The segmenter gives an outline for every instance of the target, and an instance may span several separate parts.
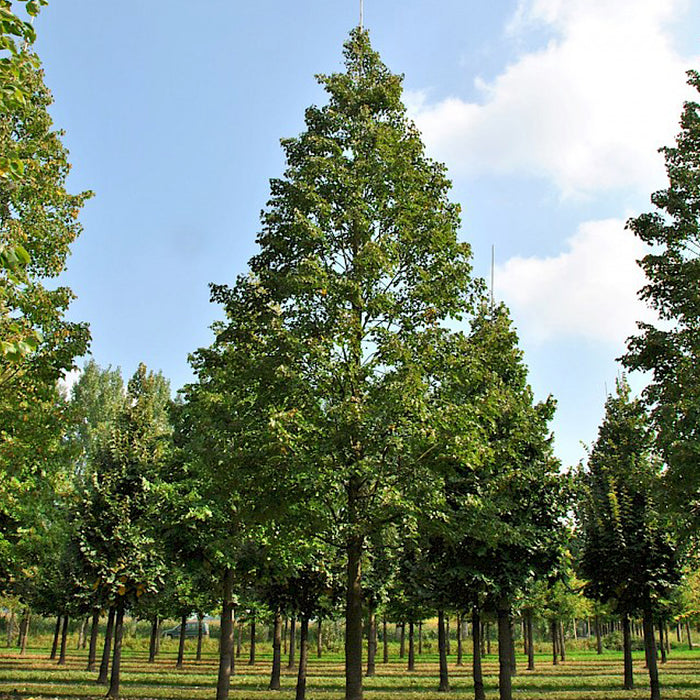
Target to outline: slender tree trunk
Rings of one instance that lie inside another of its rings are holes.
[[[500,601],[497,611],[498,618],[499,666],[499,700],[512,700],[512,690],[511,645],[512,643],[510,621],[510,611],[509,607],[505,601]]]
[[[230,676],[234,676],[236,671],[236,663],[237,655],[234,651],[234,633],[236,629],[237,622],[235,614],[235,608],[232,601],[231,620],[231,647],[230,670]],[[239,643],[240,641],[241,624],[238,624],[239,638]]]
[[[669,638],[669,628],[667,624],[664,625],[665,633],[665,646],[667,655],[669,655],[671,650]]]
[[[693,650],[693,642],[692,640],[690,624],[688,620],[686,620],[685,623],[686,632],[688,645],[689,650]]]
[[[654,632],[653,616],[651,604],[648,600],[644,610],[643,619],[643,627],[644,635],[645,653],[650,682],[650,696],[651,700],[661,700],[659,679],[658,675],[657,656]]]
[[[561,662],[565,662],[566,660],[565,639],[564,626],[561,620],[558,627],[560,640],[559,649]]]
[[[151,638],[148,645],[148,663],[150,664],[155,663],[156,657],[156,642],[158,639],[158,614],[151,621]]]
[[[86,635],[86,629],[88,621],[88,618],[84,618],[79,625],[78,630],[78,636],[76,648],[78,650],[84,648],[84,642]]]
[[[473,671],[474,693],[475,700],[486,700],[483,678],[481,660],[481,649],[482,643],[481,634],[482,628],[479,609],[475,604],[472,610],[472,628],[473,644],[472,663]]]
[[[117,605],[116,618],[115,616],[114,638],[112,664],[110,684],[106,697],[115,700],[119,699],[120,690],[121,653],[122,649],[124,608],[124,602],[120,601]]]
[[[602,655],[603,651],[602,644],[602,640],[600,619],[598,615],[595,615],[594,622],[595,627],[596,645],[596,650],[598,655]]]
[[[418,656],[422,655],[423,651],[423,637],[422,630],[423,624],[421,619],[418,624]]]
[[[93,611],[91,626],[87,666],[87,671],[92,672],[95,670],[99,627],[100,611],[98,608]]]
[[[661,655],[661,663],[665,664],[667,660],[666,651],[666,647],[664,641],[664,623],[660,622],[658,626],[659,634],[659,648]]]
[[[256,646],[256,621],[255,612],[253,612],[250,625],[250,644],[249,657],[248,666],[255,666]]]
[[[155,653],[156,657],[160,651],[161,640],[161,636],[162,624],[163,622],[161,618],[157,616],[156,636]]]
[[[389,661],[388,639],[388,635],[386,615],[383,618],[383,663],[388,663]]]
[[[197,614],[198,624],[197,647],[196,652],[196,661],[201,661],[202,653],[203,636],[204,632],[203,618],[203,614],[201,612]]]
[[[577,630],[577,620],[574,616],[572,625],[573,629],[573,637],[575,641],[578,639]]]
[[[184,612],[181,616],[179,640],[178,651],[176,666],[177,669],[182,669],[184,666],[184,655],[188,612]]]
[[[317,623],[317,658],[322,658],[322,620],[320,616],[319,617]]]
[[[491,654],[491,627],[490,622],[485,622],[485,646],[486,654],[489,655]]]
[[[229,695],[231,670],[233,659],[233,571],[228,567],[223,574],[223,599],[221,619],[221,629],[219,649],[219,664],[216,696],[216,700],[227,700]]]
[[[6,645],[8,648],[12,646],[13,638],[14,640],[15,618],[15,614],[14,610],[12,610],[9,617],[7,625]],[[60,621],[61,616],[59,616]]]
[[[279,607],[275,612],[273,630],[273,658],[270,682],[268,686],[269,690],[280,690],[281,662],[282,630],[282,617]]]
[[[682,641],[681,627],[680,623],[676,623],[676,628],[677,642],[680,644]]]
[[[376,615],[374,605],[370,604],[368,614],[368,639],[367,662],[367,668],[366,673],[367,677],[371,677],[375,675],[376,671],[377,628],[376,623]]]
[[[626,613],[622,618],[623,644],[624,683],[623,686],[626,690],[634,689],[633,668],[631,642],[630,622],[629,617]]]
[[[399,658],[402,659],[405,657],[405,621],[400,624],[400,637]]]
[[[408,663],[407,670],[411,672],[415,670],[415,634],[414,636],[415,626],[412,619],[409,623],[409,630],[408,659]]]
[[[156,645],[158,633],[158,617],[159,616],[155,615],[151,622],[151,629],[149,645],[149,656],[148,663],[155,663],[156,653]]]
[[[510,640],[509,645],[510,655],[511,675],[513,676],[517,675],[516,653],[515,644],[515,637],[514,632],[515,628],[514,621],[511,614],[510,621]]]
[[[289,654],[287,668],[288,670],[292,670],[295,666],[295,660],[296,642],[295,638],[296,632],[296,617],[292,616],[290,623],[289,634]]]
[[[61,637],[59,658],[57,664],[60,665],[66,665],[66,657],[67,641],[69,622],[69,616],[64,614]]]
[[[449,692],[450,688],[447,662],[445,624],[444,610],[438,610],[438,637],[439,659],[439,683],[438,692]]]
[[[552,653],[553,665],[558,665],[559,662],[558,645],[557,622],[553,617],[550,622],[550,630],[552,645]]]
[[[27,606],[25,609],[21,622],[20,627],[20,655],[24,655],[26,651],[31,615],[30,608]]]
[[[98,684],[106,685],[108,680],[109,666],[114,625],[116,611],[114,606],[111,606],[109,610],[104,642],[99,673],[97,681]]]
[[[296,688],[296,700],[305,700],[306,696],[306,683],[308,655],[308,615],[302,613],[301,617],[300,634],[300,647],[299,664]]]
[[[56,657],[58,647],[58,643],[60,635],[61,627],[62,616],[59,615],[56,620],[51,651],[49,659],[53,661]]]
[[[346,623],[345,638],[345,670],[346,674],[345,693],[345,700],[362,700],[363,696],[362,652],[363,622],[361,582],[361,559],[363,543],[360,536],[352,535],[348,543],[347,552]],[[352,496],[358,492],[360,487],[351,486],[349,490],[350,500],[349,510],[353,511],[355,506],[352,502]]]
[[[531,608],[527,612],[526,620],[527,650],[528,664],[527,668],[530,672],[535,670],[534,644],[533,625],[533,612]]]
[[[235,657],[240,658],[242,651],[242,625],[243,623],[239,621],[238,623],[234,624],[234,628],[236,636],[236,646]]]
[[[284,621],[284,625],[282,637],[283,648],[282,652],[285,656],[288,650],[287,647],[287,640],[289,621],[288,617],[285,616]]]
[[[463,666],[463,660],[462,637],[462,628],[463,624],[462,615],[458,613],[457,620],[457,655],[456,666]]]
[[[446,637],[445,641],[446,655],[449,656],[451,655],[450,628],[450,620],[449,616],[445,616],[445,637]]]

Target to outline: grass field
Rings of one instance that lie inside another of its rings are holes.
[[[569,653],[566,663],[553,667],[549,655],[538,655],[534,672],[526,672],[524,656],[518,657],[518,673],[514,680],[514,696],[522,700],[602,700],[621,698],[631,700],[648,697],[648,682],[642,652],[635,652],[634,663],[636,690],[628,691],[621,690],[622,658],[619,652],[607,652],[601,657],[592,652]],[[70,650],[66,667],[48,660],[48,647],[30,647],[23,657],[15,650],[0,650],[0,699],[26,700],[30,698],[101,698],[106,690],[93,682],[97,674],[85,672],[86,652]],[[185,669],[176,671],[174,649],[163,650],[155,664],[147,664],[147,653],[140,649],[125,649],[122,676],[122,697],[143,700],[168,699],[212,699],[215,695],[217,661],[214,641],[210,641],[201,662],[187,660]],[[420,657],[415,673],[407,673],[404,662],[395,657],[387,664],[377,663],[377,676],[365,679],[366,697],[370,700],[388,700],[404,696],[421,700],[443,700],[447,697],[473,697],[470,666],[457,667],[455,656],[450,657],[450,676],[452,691],[449,695],[437,692],[438,658],[433,654]],[[255,667],[247,666],[245,655],[238,660],[236,674],[232,681],[231,698],[238,700],[283,700],[294,697],[295,672],[283,670],[283,691],[268,691],[270,654],[259,654]],[[667,663],[660,666],[663,699],[680,698],[700,700],[700,652],[674,650]],[[312,654],[309,665],[307,696],[310,700],[335,700],[343,697],[342,657],[338,654],[327,654],[321,661]],[[487,697],[497,698],[497,657],[489,654],[484,661]]]

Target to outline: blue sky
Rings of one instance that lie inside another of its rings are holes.
[[[496,3],[466,3],[462,0],[365,0],[365,20],[374,45],[390,68],[405,75],[406,101],[432,156],[447,163],[454,185],[452,198],[463,205],[462,237],[473,244],[475,273],[488,277],[492,244],[497,251],[496,294],[511,307],[537,397],[553,394],[560,404],[554,425],[557,452],[565,464],[574,464],[585,454],[578,443],[594,440],[607,389],[612,391],[625,339],[648,312],[635,299],[643,280],[633,261],[644,252],[623,226],[627,217],[649,209],[649,194],[664,185],[663,162],[656,149],[673,141],[683,100],[694,97],[685,85],[685,70],[699,67],[700,7],[689,0],[509,0]],[[227,0],[148,0],[105,3],[90,0],[53,1],[36,20],[38,50],[55,102],[51,111],[71,153],[70,188],[95,190],[81,217],[85,232],[75,244],[64,279],[78,295],[70,317],[91,322],[93,355],[100,365],[119,365],[128,376],[140,361],[164,372],[176,389],[191,379],[186,354],[212,341],[208,327],[220,311],[208,301],[208,282],[231,283],[254,252],[260,212],[268,196],[268,180],[283,172],[280,138],[300,133],[306,106],[325,101],[313,75],[342,69],[342,43],[358,19],[359,0],[237,3]]]

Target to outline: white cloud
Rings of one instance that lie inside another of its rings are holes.
[[[497,298],[502,298],[511,309],[520,329],[535,342],[542,342],[557,337],[581,338],[620,345],[636,331],[636,320],[653,320],[652,312],[637,298],[637,292],[645,283],[645,276],[635,261],[644,255],[647,249],[632,233],[624,229],[625,222],[619,218],[582,223],[576,234],[567,241],[567,250],[554,258],[512,258],[496,269],[495,290]]]
[[[476,175],[483,173],[517,173],[550,178],[564,195],[585,195],[612,188],[636,187],[645,193],[663,184],[663,161],[656,149],[673,142],[683,101],[692,95],[684,72],[698,60],[678,55],[667,23],[680,16],[685,3],[674,0],[522,0],[508,27],[509,34],[523,36],[532,25],[545,26],[554,36],[544,48],[524,54],[489,83],[477,78],[475,82],[484,98],[478,103],[467,102],[457,96],[431,104],[425,92],[409,94],[407,102],[433,156],[445,161],[453,171]]]
[[[77,382],[82,374],[82,370],[80,368],[76,368],[64,373],[62,377],[58,381],[59,391],[67,398],[71,396],[72,388]]]

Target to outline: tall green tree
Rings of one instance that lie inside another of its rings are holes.
[[[651,373],[651,380],[643,394],[651,409],[651,417],[657,433],[656,445],[668,466],[665,482],[669,493],[674,497],[678,513],[677,524],[684,523],[697,533],[700,522],[700,472],[697,468],[700,451],[700,384],[697,369],[700,358],[700,176],[700,104],[690,100],[685,105],[681,118],[681,129],[674,146],[660,149],[665,159],[669,186],[654,193],[651,198],[654,210],[629,220],[626,226],[653,249],[639,262],[648,279],[639,296],[659,315],[660,323],[639,323],[639,333],[628,340],[628,353],[621,359],[628,368]],[[689,71],[689,85],[700,91],[700,73]]]
[[[306,109],[306,130],[298,137],[282,141],[288,166],[282,178],[271,180],[271,197],[263,216],[259,253],[250,261],[260,303],[278,314],[274,330],[282,347],[294,346],[293,361],[278,368],[308,386],[315,399],[314,411],[303,416],[312,436],[296,455],[295,469],[318,486],[317,509],[346,557],[346,700],[362,698],[362,557],[370,537],[418,500],[422,474],[429,474],[428,463],[407,447],[428,424],[428,379],[424,360],[433,339],[445,332],[441,324],[469,309],[471,291],[469,246],[457,241],[458,207],[448,200],[449,183],[443,166],[428,159],[416,128],[408,119],[401,98],[401,77],[391,73],[372,48],[366,31],[355,29],[344,47],[346,72],[319,77],[330,99],[325,106]],[[285,419],[299,427],[302,417],[287,413]]]
[[[661,471],[661,465],[652,455],[652,436],[648,428],[647,416],[642,402],[631,398],[628,384],[624,378],[617,381],[617,393],[606,400],[605,415],[589,457],[587,469],[581,473],[582,491],[579,513],[583,543],[581,561],[582,570],[587,579],[586,593],[595,600],[612,603],[615,611],[624,618],[626,643],[625,668],[625,687],[632,687],[631,654],[629,644],[629,616],[640,612],[644,619],[644,632],[652,700],[660,698],[653,627],[653,614],[660,601],[668,597],[679,576],[676,550],[658,506]]]

